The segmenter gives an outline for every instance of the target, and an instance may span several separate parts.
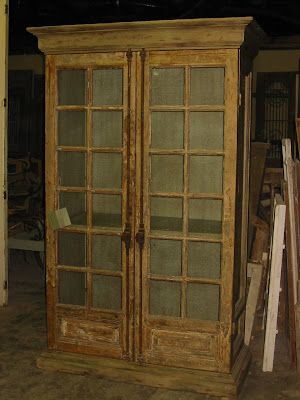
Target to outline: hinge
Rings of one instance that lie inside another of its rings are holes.
[[[3,100],[3,106],[6,107],[7,105],[7,100],[5,97]]]
[[[140,52],[141,61],[144,62],[146,58],[146,53],[145,49],[142,49]]]
[[[9,4],[5,4],[5,14],[8,14],[8,9],[9,11],[8,5]]]
[[[4,190],[3,195],[3,199],[6,200],[7,198],[7,192],[8,191]]]
[[[6,279],[3,283],[3,289],[6,290],[7,290],[8,286],[8,283]]]
[[[129,49],[126,53],[126,54],[128,61],[131,61],[132,59],[132,51]]]

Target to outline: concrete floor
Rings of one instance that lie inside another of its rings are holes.
[[[28,262],[24,262],[23,252],[14,251],[11,255],[10,261],[9,306],[0,309],[0,400],[7,400],[86,400],[192,400],[217,399],[215,398],[187,392],[178,392],[110,381],[91,376],[83,376],[43,371],[36,368],[35,360],[39,353],[46,350],[46,336],[44,292],[43,277],[32,255],[28,253]],[[274,373],[262,373],[259,345],[254,348],[254,360],[249,374],[239,398],[241,400],[269,400],[300,399],[300,376],[290,370],[286,347],[284,342],[277,341],[276,347]]]

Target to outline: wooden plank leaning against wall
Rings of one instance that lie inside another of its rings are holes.
[[[8,0],[0,0],[0,154],[1,152],[0,159],[0,306],[7,304],[7,271],[7,213],[6,186],[6,162],[7,158],[6,151],[7,115],[7,77],[8,31]]]

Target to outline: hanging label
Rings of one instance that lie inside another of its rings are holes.
[[[56,230],[71,225],[70,217],[66,208],[62,208],[48,213],[48,222],[50,226],[53,230]]]

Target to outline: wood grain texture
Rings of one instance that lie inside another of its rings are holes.
[[[264,348],[263,365],[263,371],[265,372],[273,370],[273,364],[275,347],[275,343],[277,331],[277,322],[278,308],[280,285],[284,237],[286,207],[280,195],[275,195],[274,214],[274,225],[272,239],[270,277],[268,296],[267,317]]]
[[[61,230],[67,235],[86,234],[86,262],[84,266],[58,265],[58,235],[47,224],[47,286],[49,347],[64,352],[83,353],[97,358],[56,353],[41,356],[38,366],[81,373],[88,371],[115,379],[128,380],[153,386],[192,390],[202,393],[231,397],[235,396],[245,376],[250,359],[249,354],[243,343],[243,326],[245,318],[245,273],[247,254],[247,225],[251,80],[241,62],[241,56],[257,52],[257,39],[263,35],[251,18],[238,18],[139,22],[36,28],[28,30],[39,37],[39,46],[47,54],[46,105],[46,197],[47,211],[59,208],[59,193],[66,195],[77,193],[86,198],[86,225],[72,225]],[[223,117],[224,140],[214,148],[190,148],[190,114],[194,113],[217,113]],[[183,114],[183,143],[181,148],[151,148],[152,113],[172,112]],[[154,104],[151,91],[152,69],[181,70],[183,74],[183,104]],[[117,69],[122,69],[122,103],[115,105],[93,105],[93,70]],[[122,143],[115,147],[95,147],[93,141],[93,113],[123,111]],[[181,268],[179,276],[150,269],[151,240],[178,241],[181,245]],[[122,268],[116,272],[93,266],[93,238],[95,234],[122,238]],[[58,105],[57,70],[85,70],[85,105]],[[171,231],[169,226],[154,230],[150,227],[151,211],[150,199],[164,198],[182,201],[182,229]],[[189,272],[190,243],[195,246],[199,243],[220,248],[220,276],[194,276]],[[79,142],[79,146],[57,145],[57,113],[80,112],[86,115],[86,142]],[[172,192],[152,185],[151,159],[182,159],[182,189],[179,194],[171,187]],[[217,82],[224,84],[224,100],[195,105],[193,98],[192,76],[197,77],[200,69],[218,69]],[[191,160],[210,159],[222,160],[222,182],[221,190],[191,188]],[[122,196],[122,223],[117,227],[93,226],[93,198],[97,196]],[[94,154],[98,157],[106,156],[122,157],[122,184],[115,188],[94,188]],[[180,288],[178,312],[176,316],[151,313],[150,282],[157,284],[163,282]],[[115,311],[94,306],[93,279],[102,277],[122,280],[121,307]],[[71,154],[85,154],[86,182],[80,187],[59,182],[58,175],[57,154]],[[222,203],[220,230],[213,233],[189,230],[195,219],[190,216],[191,204],[204,204],[203,200],[216,204]],[[85,274],[85,304],[59,304],[57,275],[62,273]],[[195,317],[189,309],[189,302],[195,307],[195,296],[189,298],[189,287],[200,287],[217,293],[219,308],[209,316]],[[233,286],[235,243],[240,247],[239,267],[241,271],[240,294],[237,304],[233,304]],[[243,107],[239,107],[241,84],[245,85]],[[240,202],[244,214],[240,222],[235,207]],[[243,156],[242,169],[237,169],[237,157],[240,150]],[[237,135],[245,136],[242,148],[238,150]],[[238,173],[243,173],[242,185],[237,184]],[[242,230],[235,231],[238,222],[242,224]],[[249,52],[242,44],[245,39],[248,44]],[[130,237],[126,244],[125,232]]]
[[[0,198],[0,306],[6,305],[8,300],[8,282],[7,237],[7,198],[2,193],[7,190],[6,184],[7,156],[7,146],[6,148],[7,136],[8,110],[8,29],[8,14],[4,14],[5,6],[9,4],[7,0],[1,0],[0,3],[0,63],[1,67],[0,70],[0,147],[1,151],[0,168],[0,186],[2,192]]]
[[[291,139],[283,139],[282,142],[283,164],[284,172],[284,177],[287,183],[288,205],[287,211],[289,216],[289,220],[290,238],[289,249],[291,256],[291,262],[293,274],[293,281],[294,299],[295,305],[298,301],[297,284],[299,272],[299,259],[298,248],[299,242],[297,220],[297,214],[298,210],[296,208],[295,201],[296,197],[295,174],[295,163],[292,158],[291,145]]]
[[[261,285],[262,273],[262,264],[248,263],[248,269],[252,268],[251,275],[251,280],[247,300],[246,308],[245,329],[245,345],[249,345],[251,338],[252,330],[258,301],[259,291]]]
[[[57,371],[79,374],[90,374],[118,381],[128,382],[162,388],[177,390],[182,390],[204,394],[223,397],[230,399],[235,399],[239,392],[248,370],[250,362],[250,353],[244,346],[233,368],[232,374],[219,373],[203,371],[195,371],[186,369],[155,366],[148,365],[140,366],[134,363],[104,358],[99,358],[76,354],[53,352],[44,353],[37,359],[37,367],[50,371]]]
[[[34,28],[26,29],[39,38],[39,47],[45,54],[72,53],[79,53],[120,50],[148,48],[148,49],[161,48],[239,48],[245,38],[256,47],[257,42],[266,39],[264,32],[258,27],[251,17],[237,18],[202,19],[186,20],[162,21],[135,22],[102,24]]]
[[[223,205],[223,234],[222,271],[221,297],[222,301],[221,306],[220,320],[223,327],[220,339],[220,360],[222,360],[222,371],[229,371],[232,365],[230,343],[233,313],[233,282],[235,230],[236,190],[236,179],[237,167],[236,163],[237,151],[237,137],[238,129],[237,120],[239,91],[238,93],[239,81],[239,63],[238,52],[232,50],[228,50],[226,69],[227,77],[225,74],[225,101],[226,109],[224,123],[224,171],[223,192],[224,196]]]
[[[55,128],[55,117],[54,106],[56,98],[55,92],[56,82],[55,62],[53,56],[46,56],[46,63],[45,98],[45,110],[46,114],[45,125],[45,188],[45,206],[46,210],[45,214],[47,215],[57,208],[55,196],[56,172],[55,173],[56,163],[55,140],[56,129]],[[46,282],[47,304],[47,324],[48,344],[49,348],[55,348],[56,338],[56,319],[55,308],[57,300],[56,295],[56,273],[55,269],[56,261],[56,234],[51,228],[46,219]]]
[[[297,363],[296,344],[296,335],[295,306],[297,305],[297,301],[295,300],[294,287],[295,287],[294,280],[294,276],[292,254],[291,249],[292,243],[291,238],[291,234],[290,215],[288,211],[290,206],[289,204],[289,200],[287,183],[286,180],[283,184],[284,197],[287,209],[286,216],[286,256],[287,278],[287,298],[288,320],[288,331],[289,345],[291,361],[291,365],[294,369]]]

